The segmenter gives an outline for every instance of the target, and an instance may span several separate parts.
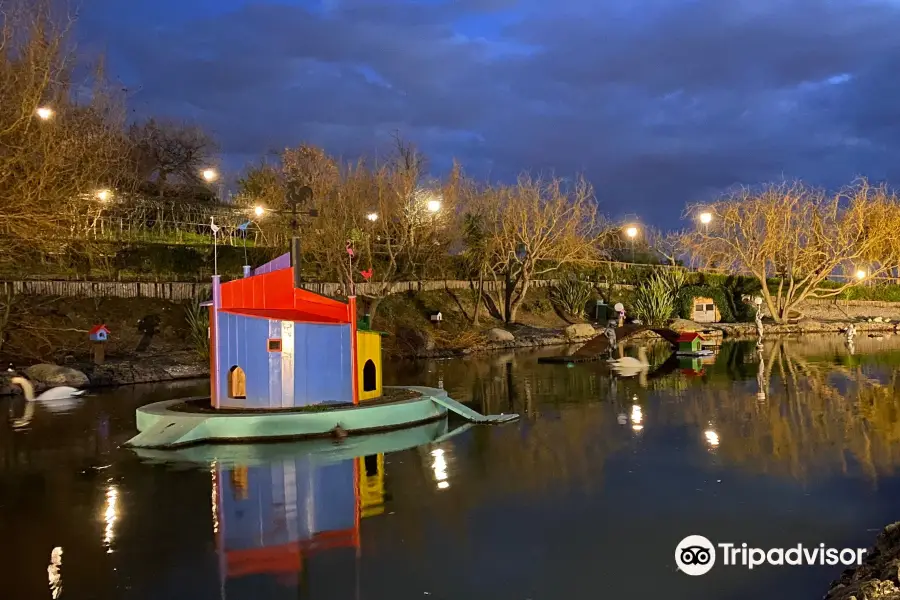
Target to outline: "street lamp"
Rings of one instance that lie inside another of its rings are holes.
[[[369,221],[374,222],[378,220],[378,214],[375,212],[371,212],[366,215],[366,217]]]
[[[40,107],[36,109],[36,113],[39,118],[46,121],[51,119],[55,113],[51,108],[44,106],[45,107]]]
[[[633,264],[635,261],[635,254],[634,243],[635,239],[638,234],[638,229],[634,226],[628,226],[625,231],[626,236],[630,239],[631,243],[631,252],[632,256],[631,258]]]
[[[261,217],[264,215],[265,211],[264,207],[260,206],[256,206],[254,209],[254,213],[257,217]]]
[[[427,201],[426,207],[429,212],[434,213],[440,211],[441,207],[441,201],[434,199]]]
[[[712,220],[713,216],[710,212],[702,212],[699,216],[699,220],[704,226],[707,233],[708,233],[709,225]]]
[[[201,172],[202,178],[208,182],[213,182],[218,178],[218,174],[216,170],[211,168],[207,168]]]
[[[865,270],[859,269],[856,273],[856,278],[861,281],[865,279],[867,277],[867,273]]]
[[[112,194],[110,190],[106,189],[102,189],[95,192],[95,196],[99,201],[103,202],[107,202],[111,198]]]

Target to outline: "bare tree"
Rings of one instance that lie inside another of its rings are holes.
[[[200,182],[201,171],[208,166],[216,147],[211,137],[200,128],[196,126],[167,121],[160,121],[152,118],[141,124],[133,124],[128,133],[133,148],[132,153],[140,179],[146,181],[155,180],[160,198],[164,195],[167,185],[174,179],[187,184]]]
[[[896,265],[900,243],[896,235],[896,223],[900,222],[900,207],[895,196],[883,187],[875,187],[862,180],[837,194],[829,195],[799,183],[766,186],[758,192],[742,189],[704,208],[713,215],[710,225],[684,234],[681,242],[697,266],[714,266],[752,275],[759,281],[768,311],[778,323],[801,314],[798,305],[808,298],[826,298],[838,296],[847,288],[890,271]],[[828,277],[842,275],[846,282],[837,286],[828,283]]]
[[[504,186],[484,189],[479,200],[484,203],[481,214],[490,215],[486,228],[491,259],[490,272],[496,281],[502,281],[502,297],[491,297],[496,308],[506,322],[514,322],[518,309],[524,301],[534,279],[552,272],[567,264],[589,261],[597,257],[602,238],[607,234],[590,184],[580,178],[568,187],[558,178],[544,180],[522,175],[516,186]]]
[[[0,15],[0,235],[5,236],[0,246],[0,261],[18,261],[29,253],[41,259],[49,255],[69,259],[75,247],[70,243],[97,204],[98,189],[117,186],[127,172],[126,143],[121,133],[124,114],[119,97],[108,90],[102,68],[95,69],[93,76],[82,84],[72,82],[76,58],[69,39],[71,23],[51,11],[51,1],[4,1]]]

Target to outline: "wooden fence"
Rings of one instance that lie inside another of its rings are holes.
[[[209,283],[187,282],[111,282],[56,280],[23,280],[17,281],[0,281],[0,298],[10,295],[24,295],[99,298],[146,298],[173,301],[208,300],[211,293]],[[450,289],[459,290],[470,288],[471,283],[466,280],[397,281],[391,285],[390,294]],[[803,302],[808,306],[825,306],[885,308],[897,307],[900,303],[864,300],[808,299]],[[340,283],[311,283],[302,284],[305,289],[327,296],[345,296],[346,286]],[[356,290],[358,296],[381,290],[379,283],[357,283]],[[558,280],[536,280],[531,283],[532,288],[544,288],[555,284]],[[485,281],[486,291],[499,291],[503,282]],[[633,287],[626,284],[615,284],[616,289],[627,289]],[[598,287],[609,287],[607,282],[590,282]]]
[[[147,298],[173,301],[206,300],[210,297],[210,284],[189,282],[136,282],[132,283],[52,280],[28,280],[26,281],[0,281],[0,297],[10,295],[26,295],[101,298]],[[410,281],[393,283],[389,293],[393,294],[414,291],[429,291],[447,289],[465,289],[470,287],[470,282],[461,280],[441,280],[437,281]],[[328,296],[340,296],[346,294],[346,285],[338,283],[307,283],[302,286],[311,291]],[[356,285],[356,294],[363,295],[381,289],[380,284],[360,283]],[[556,280],[538,280],[531,283],[533,288],[546,287],[553,284]],[[501,282],[487,281],[484,288],[489,291],[497,291]]]

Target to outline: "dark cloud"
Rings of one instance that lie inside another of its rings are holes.
[[[123,81],[140,88],[133,98],[139,114],[165,113],[196,119],[216,132],[232,162],[302,141],[317,143],[348,158],[382,149],[396,129],[420,143],[441,169],[456,155],[474,174],[509,179],[522,169],[587,174],[612,213],[637,212],[660,224],[667,224],[690,202],[733,184],[799,176],[825,186],[841,185],[860,173],[877,178],[899,176],[900,119],[894,74],[900,66],[900,4],[876,0],[641,0],[625,3],[608,0],[420,0],[325,0],[313,4],[236,1],[184,3],[170,0],[97,1],[84,13],[81,38],[104,46]]]

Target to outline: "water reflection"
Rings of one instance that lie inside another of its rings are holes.
[[[0,421],[0,531],[15,544],[0,545],[0,563],[11,573],[9,598],[44,599],[62,584],[62,554],[46,559],[51,547],[66,547],[65,598],[285,598],[386,600],[399,597],[519,598],[588,597],[598,565],[618,576],[604,579],[606,595],[631,597],[635,580],[642,581],[642,596],[741,600],[773,595],[802,598],[820,593],[838,573],[828,569],[761,570],[746,577],[708,574],[701,587],[674,572],[671,548],[683,535],[694,532],[777,547],[795,545],[867,546],[875,529],[897,518],[895,497],[900,486],[900,337],[860,338],[852,355],[840,335],[815,338],[770,340],[759,353],[751,343],[723,343],[714,357],[705,360],[673,359],[664,349],[647,352],[653,367],[645,380],[617,379],[606,364],[539,365],[536,352],[386,366],[385,382],[443,383],[452,396],[487,412],[520,412],[522,420],[502,427],[475,426],[450,439],[443,423],[397,434],[387,449],[384,437],[255,446],[203,446],[156,454],[115,449],[134,433],[134,406],[185,392],[170,390],[142,398],[125,394],[90,397],[71,414],[52,414],[39,406],[22,432],[11,427],[25,407],[17,400],[6,400],[11,418]]]
[[[117,485],[109,484],[106,493],[106,504],[104,512],[105,531],[103,543],[106,548],[108,553],[112,553],[112,547],[115,536],[115,524],[118,518],[118,501],[119,493]]]
[[[312,454],[271,463],[267,465],[216,467],[213,473],[213,484],[217,501],[212,522],[217,524],[216,536],[223,586],[228,597],[242,597],[238,581],[257,576],[271,576],[281,585],[296,586],[308,574],[312,558],[324,552],[353,550],[352,557],[360,547],[360,521],[383,513],[384,491],[384,455],[379,454],[331,464],[320,464]],[[341,588],[341,582],[335,582],[335,588]]]
[[[55,547],[51,553],[50,563],[47,568],[49,585],[51,593],[51,598],[55,600],[59,598],[62,592],[62,582],[61,569],[63,549],[60,547]]]

